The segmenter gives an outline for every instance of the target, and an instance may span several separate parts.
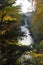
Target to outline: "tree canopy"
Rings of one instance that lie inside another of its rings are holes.
[[[35,0],[36,2],[35,7],[36,5],[36,10],[33,17],[32,18],[32,23],[31,21],[32,26],[33,27],[31,27],[34,38],[35,41],[39,43],[39,41],[43,40],[43,0]]]
[[[10,64],[9,63],[15,63],[16,60],[19,56],[18,56],[18,53],[20,53],[21,56],[21,53],[24,53],[20,51],[17,48],[18,48],[18,45],[16,46],[16,43],[18,42],[18,37],[23,36],[23,33],[22,34],[20,29],[20,25],[19,25],[21,21],[22,17],[19,13],[20,12],[20,7],[19,6],[12,6],[12,4],[14,4],[15,3],[15,0],[0,0],[0,50],[1,52],[0,53],[1,58],[0,58],[0,65]],[[18,52],[17,55],[16,55],[16,52]],[[12,55],[12,52],[14,55]],[[15,55],[18,57],[15,57]],[[14,58],[12,58],[13,56]],[[12,45],[14,45],[12,46]],[[11,44],[11,45],[10,44]],[[13,47],[13,48],[12,48]],[[19,52],[18,51],[19,51]],[[20,52],[21,52],[21,53]]]

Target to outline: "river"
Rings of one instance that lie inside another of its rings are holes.
[[[31,34],[29,28],[30,28],[30,24],[27,23],[31,21],[30,20],[28,21],[27,22],[27,17],[24,17],[24,20],[21,26],[20,25],[21,31],[22,33],[23,31],[25,36],[21,38],[23,39],[21,41],[19,38],[19,43],[22,45],[31,45],[33,42],[33,38],[32,40]],[[23,23],[24,23],[24,24],[23,25]]]
[[[20,45],[24,45],[28,46],[32,44],[33,44],[33,39],[30,32],[30,25],[28,24],[30,21],[31,20],[27,21],[27,17],[28,16],[24,17],[23,23],[21,23],[20,29],[21,27],[21,32],[25,32],[24,33],[25,36],[20,38],[22,38],[22,40],[20,39],[19,38],[18,42]],[[32,62],[30,61],[33,59],[31,55],[30,57],[29,53],[28,55],[29,51],[25,51],[19,59],[20,63],[20,65],[31,65]],[[31,45],[31,47],[32,47],[32,46]],[[31,52],[32,52],[32,51],[31,50]]]
[[[31,35],[31,32],[30,32],[30,24],[28,24],[30,21],[29,20],[27,21],[27,16],[26,17],[24,17],[24,20],[23,23],[22,22],[20,28],[22,33],[23,32],[25,36],[24,37],[21,37],[21,39],[18,40],[18,42],[20,45],[25,45],[28,46],[30,45],[33,44],[33,39]],[[35,2],[33,0],[18,0],[16,1],[16,5],[18,5],[21,6],[21,12],[19,13],[24,14],[27,13],[26,15],[28,15],[30,17],[31,16],[31,12],[35,11],[35,6],[34,5],[35,5]],[[29,51],[25,51],[19,59],[20,60],[20,65],[32,65],[30,61],[31,59],[34,59],[28,53]],[[25,23],[23,24],[23,23]],[[33,47],[31,46],[31,47]],[[14,6],[14,5],[13,6]],[[27,12],[28,12],[28,13]]]

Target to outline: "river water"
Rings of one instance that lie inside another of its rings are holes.
[[[33,59],[32,56],[29,55],[28,52],[25,52],[19,59],[19,61],[20,65],[30,65],[31,63],[31,59]]]
[[[30,29],[29,31],[30,25],[28,23],[27,19],[28,18],[24,17],[24,22],[23,20],[24,24],[20,26],[21,30],[22,33],[23,31],[25,36],[21,38],[23,39],[21,41],[19,38],[19,43],[22,45],[31,45],[33,42],[33,40],[31,36]],[[30,22],[30,21],[29,20],[29,22]]]
[[[24,34],[25,36],[20,38],[22,38],[22,40],[20,39],[18,40],[18,42],[20,45],[25,45],[28,46],[30,45],[33,44],[33,40],[31,36],[31,33],[30,33],[30,25],[27,23],[30,22],[30,20],[29,21],[27,21],[27,17],[24,17],[24,20],[23,23],[22,22],[20,27],[21,28],[21,32],[24,32]],[[20,61],[20,65],[30,65],[31,64],[31,59],[34,59],[32,58],[33,57],[28,54],[29,51],[26,51],[22,54],[22,56],[19,58],[19,61]],[[23,23],[24,23],[24,24]],[[32,47],[32,46],[31,47]],[[32,52],[32,51],[31,52]]]
[[[24,22],[23,20],[24,24],[20,26],[21,30],[21,32],[23,32],[25,36],[24,37],[20,37],[22,38],[18,40],[18,42],[20,45],[24,45],[28,46],[32,44],[33,44],[33,39],[30,32],[30,24],[27,23],[31,21],[27,21],[27,17],[24,17]],[[27,13],[27,16],[28,14],[30,18],[30,13],[34,11],[35,11],[34,3],[35,4],[33,1],[34,0],[17,0],[16,3],[16,5],[20,5],[21,7],[21,11],[23,12],[19,12],[22,14],[25,13],[23,14]],[[20,61],[20,65],[32,65],[30,61],[32,59],[34,59],[27,53],[30,51],[25,51],[19,59]],[[31,47],[32,47],[32,46],[31,45]]]

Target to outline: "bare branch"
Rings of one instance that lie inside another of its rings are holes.
[[[9,3],[1,4],[0,2],[0,9],[2,9],[7,6],[9,6],[15,3],[15,1],[11,3]]]

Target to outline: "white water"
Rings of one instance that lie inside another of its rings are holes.
[[[31,16],[30,13],[34,11],[35,11],[35,7],[34,4],[35,6],[35,1],[31,0],[17,0],[15,4],[11,5],[14,6],[21,6],[21,10],[20,14],[23,14],[21,13],[25,14],[29,16]],[[18,43],[21,45],[27,45],[27,46],[32,44],[33,42],[33,40],[31,36],[29,35],[31,34],[28,28],[27,29],[28,26],[27,21],[26,17],[24,20],[25,24],[20,27],[22,32],[26,33],[25,34],[24,38],[23,36],[21,41],[19,38]],[[33,58],[28,54],[25,53],[25,55],[22,55],[20,59],[21,63],[21,65],[29,65],[26,63],[23,62]],[[28,12],[29,12],[29,13],[28,14]],[[31,45],[31,47],[32,47],[32,46]],[[29,62],[30,61],[28,61],[28,62]]]
[[[29,63],[31,59],[32,61],[33,57],[28,54],[28,52],[24,52],[24,54],[18,59],[21,65],[31,65]],[[32,65],[32,62],[31,63]]]
[[[32,44],[33,42],[33,40],[31,36],[29,35],[31,34],[28,28],[27,19],[28,18],[24,18],[24,25],[21,26],[21,31],[25,33],[25,34],[24,38],[23,36],[21,41],[19,38],[18,42],[22,45],[27,45],[27,46]],[[27,53],[30,51],[25,51],[18,60],[19,60],[20,64],[23,65],[29,65],[30,60],[32,60],[34,58]],[[32,47],[32,46],[31,45],[31,47]],[[32,51],[31,50],[31,52],[32,52]],[[31,63],[32,65],[32,62]]]
[[[31,36],[29,35],[31,34],[27,27],[28,27],[27,21],[25,17],[24,22],[25,24],[20,27],[21,28],[21,32],[24,32],[25,34],[24,38],[23,36],[21,41],[19,38],[18,42],[19,44],[24,45],[31,45],[33,42],[33,40]]]
[[[20,14],[24,13],[25,15],[27,13],[28,16],[31,16],[26,12],[30,12],[30,13],[34,11],[35,11],[35,1],[31,0],[16,0],[16,3],[11,6],[21,6],[21,9]],[[31,45],[33,43],[33,39],[32,38],[30,35],[31,34],[27,27],[28,26],[27,21],[25,18],[24,22],[25,20],[25,25],[23,26],[22,24],[21,29],[22,30],[20,31],[25,32],[25,37],[22,37],[22,40],[19,39],[18,42],[19,43],[22,45]]]
[[[35,3],[35,0],[34,1],[32,0],[16,0],[16,3],[11,6],[20,6],[21,7],[21,11],[20,14],[23,13],[25,13],[35,11],[35,5],[34,7]]]

